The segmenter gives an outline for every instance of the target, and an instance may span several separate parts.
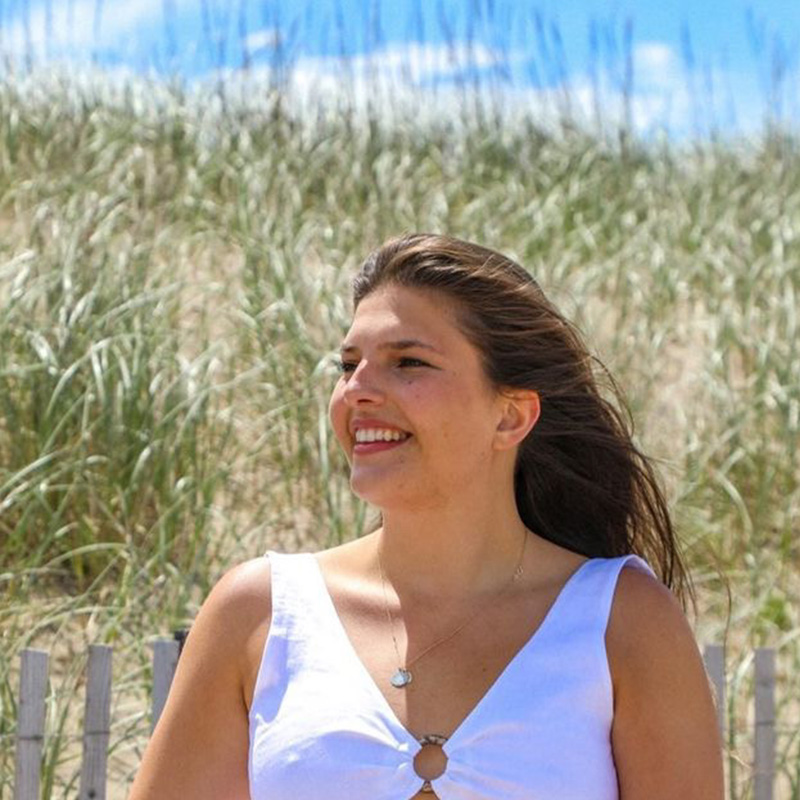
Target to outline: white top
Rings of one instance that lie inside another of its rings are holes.
[[[270,552],[272,583],[272,619],[249,714],[250,744],[248,763],[251,800],[354,800],[406,800],[422,789],[423,781],[416,773],[412,761],[422,745],[402,725],[355,652],[337,614],[315,557],[309,553],[289,555]],[[537,630],[515,655],[488,691],[442,747],[448,758],[446,771],[430,783],[442,800],[618,800],[618,787],[610,739],[613,716],[613,694],[604,636],[619,572],[627,564],[654,574],[643,558],[629,556],[586,560],[568,580]]]

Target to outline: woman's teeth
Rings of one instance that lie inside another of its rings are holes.
[[[356,432],[355,437],[356,443],[366,443],[378,441],[399,441],[408,438],[409,434],[397,430],[377,429],[361,429]]]

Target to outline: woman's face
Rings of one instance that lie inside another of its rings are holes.
[[[342,374],[332,394],[329,410],[333,428],[351,466],[351,486],[358,496],[382,509],[397,505],[423,507],[448,502],[486,481],[494,450],[492,445],[499,418],[499,397],[485,376],[479,352],[456,326],[453,301],[439,293],[390,285],[379,288],[361,301],[342,346]]]

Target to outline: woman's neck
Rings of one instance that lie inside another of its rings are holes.
[[[470,596],[492,595],[508,582],[519,562],[521,550],[527,530],[512,503],[504,509],[495,507],[478,509],[473,505],[421,511],[415,513],[383,511],[383,527],[374,534],[375,558],[380,557],[385,575],[399,596],[417,599],[422,602],[457,600]]]

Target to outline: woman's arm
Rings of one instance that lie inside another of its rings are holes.
[[[620,574],[606,637],[608,655],[614,686],[615,707],[612,740],[621,800],[723,800],[724,786],[721,743],[710,685],[692,631],[678,602],[669,590],[652,577],[636,569],[626,567]]]
[[[247,765],[249,736],[247,707],[255,675],[253,665],[259,663],[271,613],[269,559],[261,558],[243,564],[229,571],[214,588],[200,610],[185,644],[165,708],[145,753],[128,800],[249,800]]]

